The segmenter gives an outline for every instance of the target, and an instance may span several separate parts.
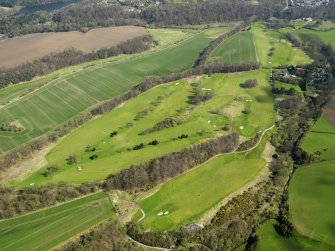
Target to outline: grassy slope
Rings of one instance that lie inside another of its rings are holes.
[[[192,66],[200,51],[207,46],[211,39],[204,32],[169,48],[156,52],[143,53],[143,55],[126,60],[98,65],[83,70],[64,77],[60,72],[58,78],[34,92],[4,107],[0,108],[0,124],[15,119],[21,122],[26,129],[24,132],[16,133],[0,132],[0,153],[14,148],[17,146],[54,129],[61,124],[72,118],[98,102],[112,97],[128,90],[133,86],[148,76],[155,75],[163,75],[184,70]],[[0,91],[0,94],[7,89]]]
[[[104,193],[100,193],[89,196],[67,203],[44,210],[23,216],[7,220],[0,221],[0,250],[4,251],[7,250],[9,251],[14,250],[18,251],[23,250],[47,250],[56,246],[72,237],[114,215],[113,208],[108,195]]]
[[[299,232],[305,235],[334,245],[335,241],[335,221],[334,217],[335,207],[335,168],[334,170],[335,161],[328,161],[301,167],[295,172],[290,184],[290,197],[290,211],[293,223]]]
[[[259,58],[260,62],[263,66],[268,66],[270,61],[273,66],[286,65],[299,65],[310,64],[311,60],[303,51],[297,48],[293,48],[287,41],[281,39],[281,34],[278,32],[270,30],[264,30],[261,24],[252,26],[252,30],[251,30],[254,36],[256,47],[257,54]],[[274,55],[272,56],[268,56],[269,50],[273,47],[275,48]]]
[[[331,246],[325,245],[320,242],[316,241],[300,235],[298,233],[294,233],[294,236],[290,238],[285,238],[278,235],[273,226],[277,223],[273,220],[269,220],[263,224],[257,232],[260,239],[256,249],[256,251],[293,251],[297,250],[302,251],[312,251],[316,250],[321,251],[329,251],[334,249]]]
[[[283,88],[286,90],[288,90],[292,88],[295,90],[300,92],[301,90],[300,86],[298,85],[291,84],[282,82],[275,80],[275,87],[280,89]]]
[[[228,63],[226,64],[243,63],[256,62],[257,58],[252,33],[249,31],[242,31],[229,38],[220,44],[213,52],[210,59],[209,59],[208,63]]]
[[[222,155],[217,157],[189,172],[165,183],[155,194],[139,202],[141,207],[145,212],[146,216],[141,224],[144,229],[159,231],[177,229],[187,223],[193,222],[208,210],[217,204],[223,199],[249,182],[253,180],[265,165],[266,161],[261,158],[261,154],[267,140],[267,136],[257,148],[248,154],[240,154]],[[157,213],[169,211],[169,215],[158,216]]]
[[[109,174],[117,172],[134,164],[138,164],[172,151],[177,151],[208,138],[214,137],[222,132],[220,128],[229,123],[236,131],[245,136],[254,136],[258,131],[270,126],[273,120],[273,100],[270,94],[270,86],[267,81],[267,72],[263,70],[225,75],[220,74],[191,81],[202,83],[202,88],[211,89],[215,92],[214,98],[192,110],[185,111],[192,106],[187,102],[193,92],[193,88],[186,80],[176,81],[175,83],[162,85],[147,92],[129,101],[121,107],[112,111],[101,117],[89,122],[71,134],[62,141],[47,155],[47,159],[50,164],[56,164],[62,167],[60,171],[46,178],[40,174],[44,169],[35,173],[22,183],[24,184],[62,181],[79,182],[103,179]],[[183,124],[146,135],[137,135],[142,131],[152,127],[163,119],[183,113]],[[238,87],[240,83],[252,77],[258,79],[259,85],[252,89],[245,89]],[[155,139],[161,143],[157,146],[147,146],[143,149],[136,151],[126,150],[140,143],[148,143]],[[95,147],[99,158],[93,161],[89,160],[90,153],[86,153],[84,148],[88,145]],[[67,165],[65,159],[71,154],[76,154],[78,158],[78,163],[72,166]],[[166,96],[159,105],[153,107],[152,102],[156,100],[158,96]],[[138,113],[148,108],[147,116],[134,120]],[[180,140],[176,143],[176,137],[186,132],[190,138]],[[246,115],[241,112],[244,108],[249,108],[252,114]],[[109,133],[115,130],[119,132],[116,137],[110,138]],[[223,113],[223,115],[209,113],[212,109]],[[127,128],[125,124],[134,122],[134,126]],[[82,167],[82,171],[78,171],[77,166]]]

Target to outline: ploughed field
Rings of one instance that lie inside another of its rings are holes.
[[[100,192],[96,194],[91,195],[53,207],[15,218],[0,221],[0,250],[5,251],[20,250],[24,251],[29,250],[48,250],[58,245],[103,221],[112,217],[115,213],[108,194]]]
[[[40,79],[27,84],[17,85],[0,90],[0,125],[14,121],[18,121],[22,126],[23,130],[18,132],[0,131],[0,153],[6,152],[22,144],[27,143],[33,139],[45,134],[53,130],[94,105],[104,100],[112,98],[131,89],[134,86],[149,76],[157,75],[160,76],[182,71],[191,67],[201,51],[205,48],[213,38],[204,32],[195,35],[181,42],[161,50],[148,52],[118,60],[113,59],[101,61],[101,65],[97,63],[87,64],[83,68],[75,67],[58,71]]]
[[[210,77],[205,76],[193,77],[158,86],[125,103],[120,107],[104,115],[85,124],[65,138],[52,149],[46,157],[48,164],[25,179],[20,184],[42,183],[64,181],[72,183],[105,179],[108,175],[116,173],[133,165],[143,163],[168,153],[178,151],[207,139],[223,135],[233,130],[246,137],[251,137],[273,124],[274,116],[272,99],[267,70],[257,70],[248,72],[229,74],[216,74]],[[197,89],[205,96],[212,92],[212,98],[199,104],[192,103]],[[251,78],[257,79],[258,85],[254,88],[241,88],[239,84]],[[45,171],[51,166],[58,166],[58,170],[46,176]],[[76,156],[76,162],[71,164],[67,163],[69,156]],[[222,129],[228,125],[232,128],[227,131]]]
[[[11,67],[40,58],[49,54],[62,51],[66,49],[73,48],[86,52],[89,52],[103,48],[107,48],[112,47],[125,41],[139,36],[146,35],[147,33],[146,29],[142,27],[128,26],[119,27],[101,28],[91,30],[86,33],[82,33],[77,31],[63,32],[56,32],[36,33],[8,39],[0,40],[0,67]]]

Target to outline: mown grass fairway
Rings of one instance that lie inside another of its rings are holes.
[[[234,63],[240,64],[253,62],[257,62],[257,58],[256,51],[253,39],[253,34],[249,31],[241,31],[221,43],[213,52],[210,58],[207,63],[215,63],[236,64]]]
[[[297,250],[312,251],[316,250],[321,251],[329,251],[333,250],[333,247],[315,240],[310,239],[306,237],[302,236],[295,232],[293,237],[287,238],[281,236],[276,232],[274,227],[277,222],[273,220],[269,220],[261,225],[260,229],[256,232],[259,237],[259,241],[257,245],[256,251],[290,251]]]
[[[0,132],[0,153],[3,153],[46,133],[54,129],[98,102],[111,98],[121,93],[125,92],[148,76],[157,75],[166,75],[175,72],[181,71],[191,67],[201,51],[206,47],[211,40],[205,33],[201,33],[190,38],[178,44],[169,47],[163,50],[152,52],[147,52],[130,59],[96,65],[75,73],[59,77],[33,92],[0,108],[0,124],[13,120],[17,120],[27,129],[19,133]],[[0,93],[5,92],[6,88],[0,91]]]
[[[301,49],[292,47],[287,41],[281,38],[281,33],[271,30],[264,29],[263,25],[257,24],[259,25],[253,25],[251,30],[253,34],[255,42],[256,47],[256,51],[260,62],[263,66],[268,66],[272,64],[273,66],[288,65],[303,65],[311,63],[311,60]],[[273,48],[273,55],[269,56],[270,49]]]
[[[29,250],[48,250],[58,245],[72,237],[105,220],[113,216],[114,212],[109,196],[104,193],[98,193],[64,204],[23,216],[7,220],[0,221],[0,250],[5,251],[20,250],[24,251]]]
[[[222,155],[215,158],[187,173],[171,180],[160,187],[158,191],[151,196],[139,202],[140,206],[144,211],[146,215],[141,224],[145,230],[160,231],[176,229],[187,223],[195,222],[202,215],[211,208],[216,205],[223,199],[229,195],[254,179],[260,171],[260,170],[265,167],[266,161],[260,157],[268,137],[265,137],[260,145],[254,150],[247,154],[246,153]],[[158,215],[163,212],[168,212],[168,215]]]
[[[274,117],[273,110],[273,99],[270,92],[270,86],[267,80],[267,70],[254,71],[232,74],[217,74],[210,77],[196,77],[167,84],[154,88],[139,96],[127,102],[123,106],[108,113],[101,117],[89,122],[75,131],[58,144],[46,157],[50,165],[58,165],[61,170],[45,178],[42,174],[49,165],[33,174],[20,184],[66,181],[73,183],[103,179],[110,175],[135,164],[139,164],[167,153],[180,150],[203,140],[215,137],[224,133],[222,129],[227,124],[231,125],[233,130],[244,136],[250,137],[273,124]],[[208,90],[214,91],[214,97],[208,101],[196,106],[189,103],[191,97],[194,93],[194,87],[192,83],[201,85],[203,94]],[[158,123],[167,118],[178,118],[181,123],[172,127],[166,128],[144,135],[138,135],[143,131],[154,127]],[[239,84],[250,78],[258,79],[258,87],[250,89],[241,88]],[[66,161],[69,155],[77,155],[77,163],[69,166]],[[146,146],[142,149],[135,151],[131,149],[142,142]],[[189,134],[187,139],[176,139],[180,134]],[[96,148],[94,152],[84,152],[87,146]],[[154,140],[158,140],[159,144],[155,146],[146,144]],[[99,157],[93,161],[88,158],[96,153]],[[114,137],[110,137],[110,133],[114,131],[119,133]],[[242,113],[246,109],[250,110],[249,114]]]
[[[331,161],[327,161],[306,166],[299,168],[294,174],[290,184],[289,191],[290,214],[294,225],[299,232],[300,233],[310,237],[324,242],[334,246],[335,240],[335,221],[334,217],[335,207],[335,160]]]
[[[325,160],[335,159],[335,129],[330,123],[327,119],[325,115],[322,115],[311,129],[311,130],[305,137],[302,144],[302,148],[306,151],[310,153],[315,153],[319,152],[320,157]]]

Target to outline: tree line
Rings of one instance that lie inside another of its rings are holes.
[[[239,136],[235,133],[229,134],[231,135],[223,136],[195,145],[178,152],[171,153],[150,161],[146,163],[133,166],[114,175],[111,175],[105,182],[103,186],[107,191],[115,189],[125,190],[140,189],[147,189],[185,172],[190,169],[206,161],[215,155],[233,151],[238,146],[239,140]]]
[[[43,5],[55,3],[71,1],[69,0],[1,0],[0,2],[0,6],[7,7],[24,6],[26,7],[33,6]]]
[[[37,210],[76,198],[98,191],[100,188],[98,184],[92,183],[84,183],[78,186],[74,186],[64,183],[60,183],[58,184],[42,186],[35,186],[27,187],[20,189],[15,188],[11,187],[0,186],[0,219],[4,219],[9,218],[20,215]]]
[[[58,53],[53,53],[31,62],[28,62],[12,68],[0,68],[0,88],[3,88],[11,84],[15,84],[24,81],[30,81],[35,77],[45,75],[56,70],[70,66],[86,62],[110,57],[122,54],[132,54],[141,52],[147,50],[152,47],[155,42],[149,34],[128,40],[118,45],[109,48],[105,48],[89,53],[85,53],[74,48],[68,49]]]

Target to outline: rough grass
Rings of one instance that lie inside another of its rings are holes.
[[[253,34],[249,31],[241,31],[221,43],[213,52],[207,63],[219,63],[232,64],[239,63],[243,64],[244,63],[257,62],[257,57],[254,43],[253,38]]]
[[[48,250],[62,243],[70,238],[107,219],[114,215],[114,210],[108,195],[104,193],[98,193],[67,203],[30,214],[7,220],[0,221],[0,241],[1,245],[0,249],[4,251],[10,251],[14,250],[19,251],[34,250]]]
[[[145,230],[158,231],[177,229],[185,224],[197,221],[201,215],[216,205],[226,197],[253,180],[265,165],[266,161],[260,157],[268,137],[265,137],[260,145],[248,154],[243,153],[223,155],[217,157],[211,160],[189,172],[171,180],[166,183],[156,192],[151,196],[139,202],[146,215],[141,225]],[[169,215],[158,216],[158,213],[168,211]]]
[[[301,167],[295,172],[291,181],[289,188],[289,192],[290,214],[294,225],[299,232],[300,233],[312,238],[322,241],[330,245],[334,245],[335,241],[335,220],[334,216],[335,206],[335,198],[334,194],[335,188],[335,168],[334,170],[335,161],[332,160]],[[333,246],[333,251],[335,247]]]
[[[312,62],[311,60],[301,49],[292,47],[286,40],[281,39],[281,33],[271,30],[265,30],[261,24],[253,25],[251,30],[254,36],[257,54],[259,58],[260,62],[263,66],[270,66],[270,61],[273,66],[288,65],[303,65],[308,64]],[[269,56],[268,54],[271,48],[275,48],[273,56]]]
[[[280,89],[283,88],[286,90],[288,90],[292,88],[297,91],[301,92],[301,89],[299,85],[297,85],[281,82],[276,80],[275,83],[275,87]]]
[[[268,222],[263,223],[257,233],[260,239],[256,249],[256,251],[287,251],[298,250],[311,251],[315,250],[322,251],[329,251],[333,250],[333,247],[327,245],[315,240],[310,239],[306,237],[302,236],[295,232],[293,237],[288,238],[282,237],[278,235],[274,227],[277,221],[271,220],[266,221]]]
[[[127,102],[121,107],[85,124],[62,141],[46,156],[50,165],[55,164],[59,165],[61,170],[47,178],[41,175],[44,168],[33,174],[25,180],[23,184],[65,181],[77,183],[85,181],[100,180],[105,178],[110,174],[115,173],[132,165],[144,162],[170,152],[177,151],[206,139],[216,137],[224,132],[220,129],[227,124],[231,125],[233,129],[242,135],[249,137],[272,125],[274,119],[273,108],[273,99],[271,95],[271,88],[267,80],[267,72],[263,70],[225,75],[219,73],[210,77],[203,77],[194,81],[202,84],[202,88],[212,89],[215,94],[214,98],[192,109],[189,100],[193,93],[193,87],[186,79],[159,86]],[[139,135],[140,132],[153,127],[157,123],[169,117],[182,117],[182,124],[145,135]],[[236,100],[250,110],[251,114],[242,114],[231,119],[219,112]],[[239,87],[240,83],[252,77],[257,79],[259,84],[256,88],[246,89]],[[156,146],[146,146],[140,150],[134,151],[129,149],[141,143],[146,144],[157,139],[160,143]],[[89,158],[93,153],[86,153],[85,148],[89,145],[95,148],[98,158],[92,162]],[[77,155],[78,163],[70,166],[66,164],[66,158],[73,154]],[[180,134],[188,134],[189,138],[180,140],[176,139]],[[108,135],[113,131],[118,131],[118,135],[112,138]],[[165,97],[158,104],[153,104],[159,96]],[[82,170],[78,172],[78,165]],[[132,122],[132,126],[126,125]],[[143,113],[146,109],[148,113]]]
[[[95,65],[85,69],[77,70],[77,72],[68,72],[64,75],[62,71],[52,75],[54,79],[47,84],[35,91],[0,108],[0,124],[4,123],[11,120],[18,120],[27,129],[19,133],[12,134],[0,132],[0,153],[8,151],[20,145],[49,132],[87,109],[98,102],[111,98],[130,89],[148,76],[157,75],[166,75],[174,72],[178,72],[190,68],[193,64],[201,50],[207,46],[211,39],[204,34],[199,34],[178,44],[159,51],[143,53],[139,56],[114,62],[100,61],[105,63]],[[7,88],[0,90],[0,96],[7,91]],[[14,89],[10,89],[9,93],[15,93]]]
[[[173,44],[174,44],[187,38],[193,35],[194,34],[199,32],[200,31],[189,29],[172,29],[157,28],[153,29],[148,30],[155,40],[158,41],[160,46],[167,46]]]

